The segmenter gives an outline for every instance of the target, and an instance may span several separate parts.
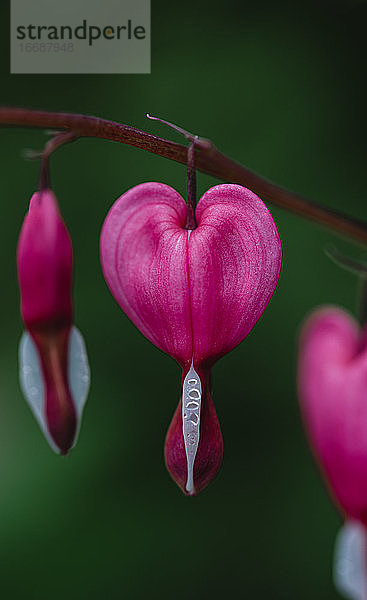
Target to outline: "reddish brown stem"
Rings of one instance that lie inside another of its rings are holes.
[[[196,199],[196,180],[195,157],[195,141],[192,141],[188,149],[187,176],[187,208],[186,229],[191,230],[195,229],[197,225],[195,217]]]
[[[249,188],[260,196],[261,198],[301,216],[328,227],[341,234],[367,244],[367,224],[337,211],[320,206],[263,178],[219,152],[209,140],[198,138],[195,153],[196,168],[202,172],[222,180],[240,184]],[[188,149],[184,146],[119,123],[94,117],[76,114],[46,112],[28,109],[0,107],[0,125],[7,125],[57,129],[70,131],[77,137],[97,137],[131,145],[187,165],[187,157]]]
[[[185,137],[190,141],[190,144],[187,151],[187,211],[185,227],[188,230],[194,230],[197,226],[195,215],[196,201],[196,179],[195,156],[195,144],[200,144],[206,146],[211,143],[207,140],[202,139],[197,136],[178,126],[159,117],[151,116],[148,112],[146,115],[149,119],[157,121],[171,128]]]
[[[41,167],[40,171],[39,182],[39,189],[42,190],[50,188],[50,178],[49,159],[52,153],[58,148],[65,144],[76,140],[77,136],[73,132],[69,131],[63,131],[58,133],[47,143],[42,155]]]

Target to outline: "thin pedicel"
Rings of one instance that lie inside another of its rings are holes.
[[[367,224],[342,213],[319,205],[264,178],[219,152],[209,140],[199,138],[195,153],[196,169],[224,181],[240,184],[251,189],[263,199],[293,213],[327,227],[358,242],[367,243]],[[81,114],[49,112],[22,108],[0,107],[0,125],[18,126],[71,131],[78,137],[95,137],[131,145],[186,165],[188,150],[185,146],[153,135],[130,126],[112,121]]]

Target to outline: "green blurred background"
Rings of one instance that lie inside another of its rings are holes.
[[[298,330],[306,314],[320,303],[335,303],[355,311],[356,282],[353,276],[338,269],[324,254],[325,245],[335,243],[340,250],[364,259],[366,251],[274,206],[270,207],[283,241],[284,259],[279,286],[264,316],[241,346],[217,364],[213,374],[213,395],[225,440],[224,464],[216,480],[196,499],[187,499],[170,479],[163,462],[163,439],[180,395],[180,370],[174,362],[146,341],[122,313],[104,284],[99,261],[99,234],[105,216],[114,201],[131,186],[150,180],[166,182],[185,194],[185,167],[134,148],[87,138],[60,150],[52,161],[52,182],[74,242],[76,323],[86,337],[92,373],[92,385],[78,445],[67,460],[58,457],[48,448],[18,388],[17,349],[22,330],[15,266],[16,239],[31,195],[36,190],[37,164],[22,160],[23,148],[43,148],[44,133],[29,129],[2,129],[0,135],[2,214],[1,218],[0,457],[0,596],[5,599],[205,599],[210,598],[337,599],[331,578],[333,543],[341,521],[325,490],[311,456],[301,427],[295,384]],[[1,104],[85,113],[111,118],[181,142],[176,134],[144,118],[149,111],[213,140],[219,149],[263,175],[321,203],[367,221],[367,204],[365,192],[366,124],[365,46],[366,2],[349,0],[294,2],[152,2],[152,75],[118,76],[9,76],[9,12],[6,1],[0,7]],[[217,180],[198,174],[200,194]]]

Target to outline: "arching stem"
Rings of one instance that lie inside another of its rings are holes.
[[[333,246],[329,246],[325,251],[326,255],[339,267],[352,273],[358,277],[358,285],[357,296],[358,304],[357,309],[360,323],[363,328],[367,323],[367,264],[356,259],[344,255]]]
[[[41,156],[41,165],[39,179],[39,191],[50,188],[50,178],[49,159],[51,155],[56,149],[65,144],[76,140],[78,136],[77,136],[72,132],[64,132],[58,133],[47,143],[43,152]]]
[[[195,160],[197,169],[224,181],[240,184],[250,189],[266,201],[333,230],[339,234],[346,236],[367,245],[367,224],[345,214],[320,205],[282,187],[260,176],[218,151],[210,141],[199,137],[196,145]],[[6,125],[41,128],[48,128],[71,131],[78,137],[96,137],[131,145],[187,165],[187,147],[120,123],[80,114],[59,113],[8,107],[0,107],[0,125]]]
[[[325,248],[325,254],[339,267],[343,269],[351,272],[359,276],[367,277],[367,264],[363,262],[345,255],[338,250],[334,246],[330,245]]]

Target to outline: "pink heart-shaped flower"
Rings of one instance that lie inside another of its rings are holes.
[[[326,307],[315,312],[306,323],[301,337],[298,382],[302,410],[312,446],[333,497],[348,519],[355,519],[367,526],[367,357],[366,332],[362,332],[354,319],[343,310],[332,307]]]
[[[222,356],[237,346],[250,331],[264,310],[276,287],[281,265],[281,245],[275,224],[266,206],[256,195],[239,185],[219,185],[208,190],[199,201],[195,212],[197,227],[193,230],[185,229],[187,207],[183,198],[169,186],[158,183],[145,183],[132,188],[116,201],[106,218],[101,235],[101,258],[104,274],[112,293],[125,313],[148,339],[178,362],[183,370],[183,384],[191,368],[195,374],[186,382],[189,387],[197,376],[200,380],[200,391],[187,388],[189,394],[200,394],[201,404],[200,431],[187,431],[188,440],[184,439],[182,419],[188,419],[194,426],[196,419],[189,410],[195,410],[189,400],[177,409],[166,439],[166,462],[172,476],[186,492],[195,493],[213,478],[221,463],[222,441],[219,426],[210,395],[210,367]],[[197,452],[193,469],[194,489],[187,489],[189,440],[195,440]]]

